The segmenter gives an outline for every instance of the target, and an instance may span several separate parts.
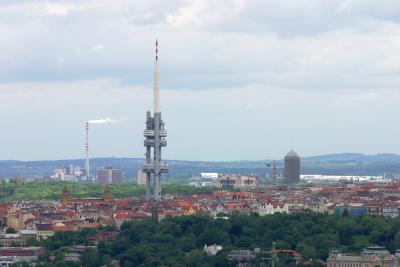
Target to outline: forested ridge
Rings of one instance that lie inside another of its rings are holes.
[[[390,154],[386,154],[368,155],[356,153],[342,153],[340,154],[334,154],[306,157],[302,157],[302,171],[305,173],[317,173],[329,175],[370,175],[374,174],[379,175],[383,173],[398,173],[400,170],[400,155]],[[169,175],[164,178],[169,182],[178,182],[182,180],[180,176],[186,177],[203,172],[232,173],[247,175],[250,173],[256,173],[260,174],[271,173],[272,169],[267,167],[264,160],[218,161],[190,161],[167,159],[170,166]],[[72,165],[77,166],[85,166],[84,159],[66,159],[67,160],[24,161],[4,160],[0,162],[0,174],[4,177],[19,177],[30,178],[34,176],[50,176],[55,168]],[[131,177],[136,176],[138,171],[141,169],[144,162],[144,158],[121,158],[112,157],[108,158],[91,158],[91,167],[95,169],[107,166],[116,166],[120,167],[125,175]],[[282,168],[283,164],[282,160],[277,160],[276,163],[278,169]]]
[[[317,259],[326,260],[330,250],[335,249],[349,253],[358,253],[362,249],[371,245],[380,245],[385,247],[393,253],[400,247],[400,219],[389,219],[381,217],[366,216],[362,217],[337,217],[325,214],[307,212],[302,214],[279,214],[264,216],[235,214],[228,219],[215,219],[205,214],[167,218],[159,222],[153,220],[137,221],[123,224],[115,241],[109,244],[101,243],[97,251],[89,251],[93,256],[83,258],[85,266],[98,266],[98,264],[109,264],[112,259],[118,259],[123,267],[132,266],[229,266],[235,264],[228,262],[226,256],[232,249],[253,249],[257,247],[267,251],[271,250],[274,241],[276,249],[293,249],[301,253],[304,260],[311,259]],[[43,243],[48,249],[48,253],[59,255],[56,262],[51,264],[43,258],[39,266],[73,266],[63,263],[60,254],[65,246],[85,242],[85,235],[77,234],[58,233]],[[210,245],[215,244],[222,245],[223,249],[214,257],[203,254],[203,248],[205,244]],[[257,258],[256,262],[257,266],[270,266],[270,260]],[[276,266],[294,266],[294,262],[281,259]],[[97,256],[98,262],[89,261]],[[317,262],[313,266],[319,266]]]

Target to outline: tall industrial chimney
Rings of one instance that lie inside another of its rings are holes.
[[[86,151],[85,166],[86,176],[86,180],[90,180],[90,171],[89,154],[89,123],[87,120],[86,125]]]

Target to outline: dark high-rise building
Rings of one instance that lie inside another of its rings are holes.
[[[290,184],[299,183],[300,181],[300,157],[292,150],[285,156],[284,161],[284,174],[285,184]]]
[[[100,184],[121,184],[122,182],[122,170],[119,168],[108,167],[104,167],[104,168],[97,169],[97,183]]]

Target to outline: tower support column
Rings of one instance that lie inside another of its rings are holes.
[[[161,157],[160,152],[161,148],[160,143],[160,131],[161,113],[154,113],[154,131],[155,135],[154,144],[154,176],[155,182],[154,195],[154,199],[158,201],[161,199],[161,184],[160,165]]]

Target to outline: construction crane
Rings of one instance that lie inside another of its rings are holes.
[[[273,160],[272,165],[272,176],[273,180],[276,180],[277,176],[276,163],[276,162],[277,161]],[[267,167],[271,168],[271,163],[267,162],[266,165]]]

